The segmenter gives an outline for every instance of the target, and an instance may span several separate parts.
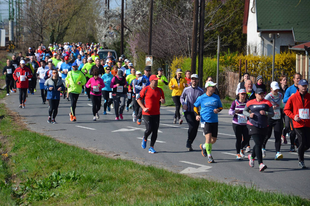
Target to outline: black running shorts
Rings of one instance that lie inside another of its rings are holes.
[[[211,133],[212,135],[212,137],[217,138],[218,132],[218,123],[207,123],[206,121],[204,128],[204,133],[206,134]]]

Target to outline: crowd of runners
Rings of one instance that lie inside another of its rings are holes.
[[[156,153],[154,146],[156,142],[160,119],[160,106],[165,103],[164,87],[168,86],[172,93],[172,98],[175,105],[175,114],[171,121],[175,124],[183,124],[182,115],[187,120],[188,128],[186,147],[189,152],[193,150],[192,145],[196,137],[199,126],[203,128],[206,143],[200,144],[201,154],[207,158],[209,163],[215,162],[211,153],[218,136],[218,114],[223,108],[216,85],[210,77],[206,78],[204,89],[198,87],[199,79],[198,75],[186,70],[184,78],[182,69],[177,69],[175,76],[169,82],[163,74],[163,69],[158,67],[157,74],[151,74],[151,67],[145,67],[143,71],[137,71],[132,63],[122,55],[117,59],[110,51],[105,59],[100,59],[98,53],[101,45],[97,44],[66,43],[62,44],[51,44],[47,47],[41,45],[36,49],[30,47],[24,58],[21,51],[18,56],[13,55],[8,61],[2,72],[6,76],[7,94],[14,93],[18,90],[19,96],[19,108],[25,108],[28,95],[33,95],[36,91],[38,81],[43,105],[48,101],[48,123],[55,124],[61,97],[72,103],[68,111],[69,121],[77,122],[76,108],[80,94],[87,95],[87,99],[92,102],[92,120],[96,121],[100,118],[99,111],[103,105],[103,116],[113,108],[116,122],[124,119],[123,112],[132,109],[132,120],[140,126],[143,121],[146,128],[141,146],[144,150],[147,146],[147,139],[151,135],[151,141],[148,153]],[[236,159],[241,160],[248,157],[250,167],[254,167],[254,160],[258,159],[259,171],[263,171],[268,167],[263,163],[263,159],[266,155],[266,146],[273,129],[275,141],[275,160],[282,159],[281,144],[287,144],[287,140],[291,141],[290,153],[298,149],[298,166],[306,169],[304,162],[304,152],[310,148],[310,118],[309,114],[310,104],[310,94],[308,94],[308,82],[297,72],[293,77],[294,84],[288,88],[286,76],[281,76],[279,82],[275,81],[270,83],[270,92],[267,91],[267,87],[263,82],[263,77],[259,75],[254,83],[246,72],[237,86],[236,98],[232,103],[228,113],[232,116],[232,127],[236,137]],[[251,151],[250,142],[251,138],[255,141]],[[244,153],[250,153],[247,157]]]

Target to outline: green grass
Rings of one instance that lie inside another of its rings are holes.
[[[254,188],[247,188],[243,186],[233,186],[197,178],[191,178],[185,175],[177,174],[151,166],[145,166],[129,161],[118,159],[113,159],[97,155],[76,147],[60,143],[49,137],[24,129],[6,110],[4,104],[0,104],[0,119],[1,142],[0,151],[2,159],[0,166],[0,199],[1,205],[27,204],[36,205],[160,205],[277,205],[310,205],[310,201],[298,197],[259,191]]]

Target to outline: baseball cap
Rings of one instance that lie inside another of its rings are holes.
[[[146,66],[144,70],[149,71],[151,71],[151,67],[150,66]]]
[[[64,60],[69,60],[69,58],[70,57],[66,56],[65,55]]]
[[[157,76],[155,75],[151,75],[149,79],[149,81],[158,80]]]
[[[163,68],[158,68],[158,71],[163,71]]]
[[[125,59],[124,62],[131,62],[127,59]]]
[[[22,60],[21,59],[20,64],[25,64],[25,62],[26,61]]]
[[[33,48],[29,47],[28,50],[31,50]]]
[[[246,93],[246,90],[242,88],[238,90],[238,94],[245,93]]]
[[[308,85],[308,84],[307,80],[303,79],[299,81],[298,85],[302,85],[303,86]]]
[[[90,57],[87,59],[88,61],[93,60],[92,57]]]
[[[138,72],[137,70],[136,75],[141,75],[142,74],[139,70]]]
[[[48,62],[52,62],[52,59],[48,59]]]
[[[272,89],[272,90],[276,90],[280,89],[278,82],[274,81],[273,81],[270,86]]]
[[[95,60],[99,60],[99,57],[95,57]]]
[[[58,54],[56,53],[52,54],[55,56]]]
[[[218,84],[211,81],[208,81],[207,83],[206,81],[205,88],[209,87],[213,87],[217,85]]]
[[[73,68],[75,66],[78,67],[77,63],[75,61],[72,65]]]
[[[199,78],[197,74],[193,74],[192,73],[191,78],[195,78],[198,79]]]
[[[176,73],[182,73],[182,70],[180,68],[176,70]]]
[[[133,63],[129,63],[128,66],[133,67]]]
[[[265,93],[265,91],[261,88],[257,88],[255,92],[258,94]]]

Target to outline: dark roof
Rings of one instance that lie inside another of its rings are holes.
[[[306,42],[310,41],[310,0],[257,0],[256,3],[257,21],[258,31],[292,31],[293,33],[295,42]]]
[[[301,44],[295,46],[289,49],[292,49],[290,50],[301,51],[305,51],[304,45],[305,46],[310,47],[310,42],[305,43]]]

